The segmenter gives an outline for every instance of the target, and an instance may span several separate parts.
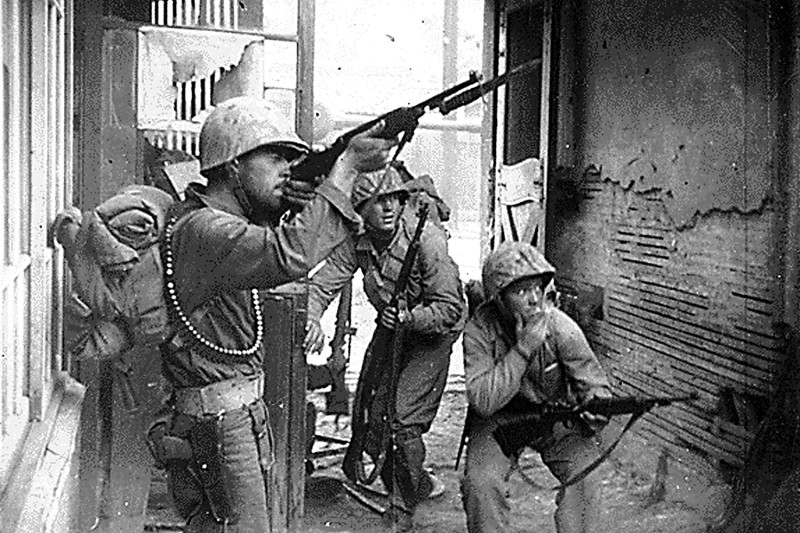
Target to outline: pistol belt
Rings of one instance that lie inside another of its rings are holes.
[[[260,375],[224,380],[202,387],[194,387],[178,389],[173,393],[173,407],[175,411],[191,416],[217,415],[227,411],[243,408],[253,403],[263,396],[264,382],[264,375]]]

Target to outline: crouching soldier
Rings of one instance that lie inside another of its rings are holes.
[[[200,171],[208,179],[208,186],[191,185],[183,202],[174,205],[167,223],[162,248],[167,304],[176,334],[162,347],[162,370],[173,391],[169,421],[155,424],[150,432],[154,454],[167,464],[169,486],[175,505],[187,522],[185,531],[263,532],[272,530],[266,498],[271,485],[269,473],[274,454],[270,424],[263,396],[264,355],[275,357],[288,354],[263,354],[262,338],[271,333],[260,308],[259,290],[276,287],[302,276],[348,236],[352,223],[359,223],[350,201],[353,180],[359,171],[383,167],[396,140],[375,137],[381,126],[355,137],[337,161],[326,180],[314,191],[289,182],[290,163],[309,149],[272,105],[260,99],[241,97],[224,101],[206,118],[200,133]],[[306,206],[289,219],[276,223],[291,197]]]
[[[524,447],[534,448],[556,479],[568,486],[557,493],[556,528],[559,533],[591,532],[594,512],[593,499],[597,483],[592,473],[571,485],[571,480],[602,454],[596,432],[607,420],[587,413],[581,422],[569,427],[559,423],[546,427],[530,421],[521,427],[507,426],[498,429],[495,423],[502,415],[530,411],[545,402],[585,401],[595,397],[610,397],[610,387],[606,375],[578,325],[547,298],[546,290],[556,271],[533,246],[517,242],[505,242],[489,255],[481,272],[486,300],[477,309],[465,328],[464,346],[466,391],[470,410],[465,476],[461,485],[469,533],[491,533],[511,530],[509,505],[506,499],[508,478]]]
[[[418,222],[414,213],[403,213],[403,204],[409,195],[395,167],[382,170],[361,174],[356,180],[352,198],[354,207],[363,219],[365,231],[337,248],[312,278],[309,289],[307,351],[320,349],[324,340],[319,321],[325,309],[345,283],[360,269],[367,298],[376,310],[378,326],[368,347],[356,394],[357,404],[368,396],[364,391],[375,390],[375,396],[368,408],[370,420],[360,420],[361,413],[354,411],[353,434],[343,467],[352,482],[360,481],[352,466],[362,458],[362,449],[357,449],[361,430],[366,431],[365,452],[374,459],[386,454],[380,476],[392,499],[384,520],[395,531],[407,531],[413,528],[413,513],[420,500],[442,492],[442,484],[423,468],[426,452],[422,436],[429,430],[437,412],[446,382],[452,346],[463,328],[466,310],[458,267],[448,254],[446,234],[441,226],[431,221],[425,224],[420,235],[419,247],[406,287],[407,313],[392,304],[394,289]],[[380,351],[393,350],[393,331],[400,328],[404,331],[398,348],[396,383],[389,382],[389,366],[368,372]],[[391,439],[386,439],[385,418],[390,419]],[[397,393],[390,399],[394,386]]]

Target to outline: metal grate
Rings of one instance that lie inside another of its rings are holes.
[[[202,26],[235,30],[239,29],[239,18],[241,7],[239,0],[151,0],[151,23],[155,25],[197,27]]]

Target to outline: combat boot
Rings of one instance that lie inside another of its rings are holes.
[[[385,528],[393,533],[412,533],[417,531],[413,521],[413,514],[407,510],[397,505],[390,505],[387,509],[382,518],[383,524]]]

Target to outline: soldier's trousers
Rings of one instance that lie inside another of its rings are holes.
[[[512,531],[512,510],[509,503],[509,479],[519,457],[505,455],[492,433],[492,427],[478,421],[470,431],[466,455],[466,466],[461,488],[463,503],[467,517],[467,528],[469,533],[490,533]],[[588,465],[602,453],[599,435],[588,436],[577,429],[564,427],[560,422],[534,448],[541,456],[543,462],[560,483],[564,483]],[[556,499],[557,508],[555,514],[556,530],[560,533],[588,533],[594,531],[596,511],[594,497],[598,487],[596,470],[583,480],[558,492]],[[529,486],[523,490],[535,490]],[[531,531],[523,526],[522,530]]]
[[[271,531],[270,517],[267,506],[267,490],[273,454],[271,432],[263,401],[259,400],[250,406],[227,411],[215,421],[200,422],[213,424],[219,441],[219,479],[204,479],[203,461],[179,465],[170,465],[168,479],[170,494],[179,512],[187,521],[185,532],[190,533],[202,532],[213,533],[263,533]],[[207,450],[213,438],[204,438],[191,426],[198,421],[179,413],[174,415],[170,433],[187,438],[195,449],[202,447]]]
[[[397,385],[395,412],[392,427],[395,438],[391,449],[387,451],[387,460],[381,474],[385,486],[402,499],[398,502],[409,511],[413,511],[420,499],[425,497],[428,478],[423,466],[426,454],[422,435],[428,431],[437,413],[446,383],[452,347],[458,335],[454,334],[423,337],[406,332],[406,341],[402,348],[402,358]],[[375,409],[371,414],[371,427],[381,427],[382,409]],[[376,404],[385,405],[387,389],[384,385],[378,392]]]

